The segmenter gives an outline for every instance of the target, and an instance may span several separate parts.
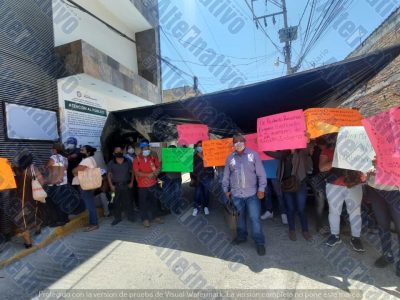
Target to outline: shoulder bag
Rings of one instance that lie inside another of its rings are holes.
[[[297,166],[295,169],[294,175],[292,175],[288,178],[281,181],[281,186],[282,192],[296,192],[300,190],[301,183],[296,174],[297,174],[299,168],[300,162],[300,157],[298,160]],[[295,156],[292,156],[292,162],[294,157]]]
[[[37,201],[42,203],[46,203],[47,194],[40,183],[37,179],[33,165],[31,165],[32,181],[32,191],[33,199]]]
[[[59,184],[63,182],[64,180],[65,168],[64,163],[64,159],[62,162],[60,159],[60,155],[56,155],[57,161],[56,165],[49,167],[49,172],[48,183],[51,184]]]
[[[102,185],[102,180],[101,169],[99,168],[87,168],[83,171],[79,171],[78,173],[78,177],[80,185],[83,191],[84,190],[94,190],[100,188]],[[96,163],[93,157],[90,158],[94,161],[94,166],[96,166]]]

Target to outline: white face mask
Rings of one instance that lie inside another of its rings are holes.
[[[234,144],[236,150],[239,152],[243,151],[245,148],[245,143],[243,142],[238,142]]]
[[[135,153],[135,149],[133,148],[128,148],[128,151],[126,151],[130,154],[134,154]]]
[[[65,149],[70,150],[74,149],[75,147],[75,145],[73,144],[66,144]]]

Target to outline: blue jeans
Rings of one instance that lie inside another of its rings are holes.
[[[175,212],[181,205],[181,190],[182,180],[183,179],[179,178],[174,179],[166,178],[164,182],[163,191],[163,197],[164,205],[169,209]]]
[[[90,225],[98,225],[98,220],[97,215],[96,206],[94,198],[94,192],[91,190],[84,190],[80,189],[81,196],[89,213],[89,221]]]
[[[194,208],[201,208],[201,206],[206,207],[209,205],[210,191],[211,184],[213,180],[212,178],[204,178],[199,180],[195,190]]]
[[[308,223],[307,216],[305,211],[306,209],[307,191],[307,187],[305,183],[303,183],[300,188],[297,192],[283,192],[283,198],[286,206],[289,229],[295,231],[295,215],[296,211],[298,212],[300,219],[302,229],[303,233],[308,231]]]
[[[239,198],[233,197],[232,199],[235,206],[239,213],[239,217],[237,225],[237,240],[246,240],[248,235],[247,230],[247,217],[250,218],[252,232],[252,236],[254,241],[257,245],[265,245],[265,240],[262,228],[260,219],[261,207],[260,201],[255,194],[253,196],[245,198]]]

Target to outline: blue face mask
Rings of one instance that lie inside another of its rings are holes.
[[[197,148],[196,146],[196,150],[198,153],[202,153],[203,149],[202,151],[202,147],[198,146]]]
[[[151,152],[150,150],[143,150],[143,156],[147,157],[148,156],[152,153]]]

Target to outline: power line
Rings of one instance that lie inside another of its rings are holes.
[[[282,52],[279,46],[275,43],[264,29],[263,25],[261,23],[257,18],[251,6],[247,1],[248,0],[244,0],[244,1],[251,12],[256,23],[259,29],[260,27],[262,31],[273,45],[274,45],[278,52],[282,54]]]

